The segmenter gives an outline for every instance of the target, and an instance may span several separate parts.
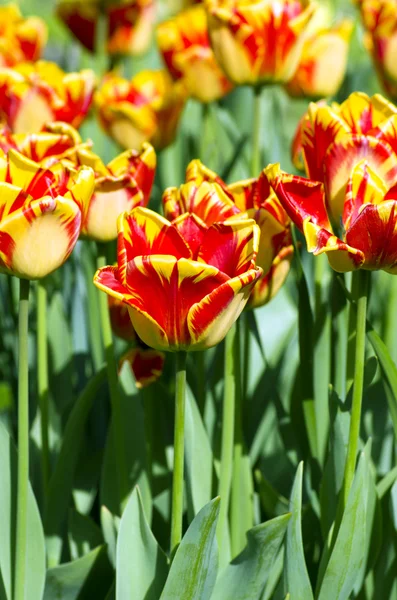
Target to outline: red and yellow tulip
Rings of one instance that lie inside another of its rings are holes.
[[[40,131],[46,122],[59,121],[64,121],[78,128],[86,115],[91,105],[95,83],[95,77],[93,72],[89,70],[84,70],[78,73],[65,73],[54,63],[43,61],[35,63],[21,63],[14,69],[0,69],[0,113],[12,130],[17,133],[28,133]]]
[[[81,227],[94,187],[94,173],[90,167],[82,167],[72,173],[58,162],[53,168],[43,169],[37,164],[11,149],[7,155],[3,154],[0,158],[0,270],[22,278],[31,279],[43,278],[63,264],[73,250],[79,236]]]
[[[121,147],[137,149],[146,141],[151,143],[158,151],[170,144],[174,139],[179,121],[186,99],[186,90],[183,83],[179,81],[173,83],[167,71],[143,71],[129,81],[111,73],[105,78],[103,84],[96,95],[96,104],[99,120],[103,127],[115,140]]]
[[[301,58],[297,69],[293,77],[286,85],[287,92],[294,97],[322,98],[335,95],[342,84],[346,72],[349,44],[353,28],[353,22],[347,19],[331,29],[324,29],[316,32],[305,41]]]
[[[120,360],[120,368],[126,363],[129,365],[134,375],[136,387],[140,389],[144,388],[158,380],[162,374],[165,360],[165,356],[163,352],[145,347],[145,348],[137,346],[131,349],[122,356]]]
[[[99,0],[59,0],[57,8],[58,15],[83,46],[92,52],[96,51],[98,22],[103,17],[107,22],[107,33],[106,50],[110,54],[140,55],[147,51],[151,41],[155,17],[155,0],[107,0],[103,3]]]
[[[397,150],[397,108],[378,93],[370,98],[365,93],[356,92],[340,105],[334,103],[329,107],[323,102],[310,104],[307,112],[300,121],[293,145],[292,150],[294,164],[300,169],[303,164],[307,174],[312,180],[324,181],[325,164],[329,147],[333,144],[337,144],[341,160],[358,161],[359,157],[351,148],[355,143],[351,138],[352,134],[356,136],[356,148],[359,154],[362,150],[363,146],[360,141],[362,137],[377,138]],[[345,150],[343,144],[344,136],[348,136]],[[349,147],[349,155],[345,154]]]
[[[219,223],[207,228],[189,215],[184,216],[190,223],[175,225],[146,208],[139,207],[128,213],[121,214],[118,220],[118,256],[117,267],[106,267],[99,270],[94,277],[94,282],[97,287],[127,304],[134,329],[145,344],[157,350],[201,350],[215,345],[221,341],[244,307],[255,283],[262,273],[261,269],[254,264],[259,244],[259,229],[253,220],[243,220],[231,224]]]
[[[277,165],[270,165],[265,171],[271,185],[290,217],[305,236],[308,250],[316,255],[325,253],[332,268],[340,273],[360,268],[371,270],[383,269],[391,273],[397,273],[397,156],[386,144],[376,139],[355,135],[345,136],[340,145],[334,144],[327,153],[325,169],[325,184],[283,173]]]
[[[183,79],[190,96],[201,102],[208,103],[219,99],[225,95],[232,89],[232,85],[217,64],[209,41],[206,12],[202,5],[197,5],[186,10],[175,17],[159,25],[157,29],[157,41],[164,60],[171,74],[174,79]]]
[[[379,77],[385,89],[390,96],[395,99],[397,98],[397,66],[396,62],[397,40],[397,17],[396,4],[395,0],[362,0],[359,4],[364,26],[366,30],[365,42],[372,56],[373,61]]]
[[[12,67],[21,62],[28,61],[35,61],[39,59],[47,39],[47,28],[43,20],[37,17],[33,17],[23,18],[17,5],[13,3],[0,7],[0,67]]]
[[[175,224],[184,219],[186,214],[193,214],[202,225],[207,227],[220,222],[232,223],[247,219],[253,219],[260,228],[260,239],[256,263],[263,271],[263,275],[253,289],[247,305],[252,308],[261,306],[273,298],[284,282],[289,272],[293,250],[288,217],[269,185],[265,173],[261,173],[259,177],[227,185],[212,171],[206,167],[198,160],[194,160],[187,166],[186,183],[179,188],[168,188],[163,194],[163,207],[165,216]]]
[[[236,84],[248,84],[255,85],[268,82],[279,82],[284,83],[291,79],[299,63],[304,43],[304,35],[314,11],[314,5],[308,0],[206,0],[210,36],[216,59],[230,80]]]

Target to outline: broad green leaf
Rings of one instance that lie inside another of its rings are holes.
[[[283,540],[291,514],[286,514],[251,529],[247,534],[247,545],[241,554],[234,559],[219,575],[211,600],[259,600],[266,584],[273,564],[276,558]]]
[[[167,580],[160,600],[207,600],[212,599],[212,593],[217,575],[218,561],[218,554],[216,538],[215,534],[219,511],[220,498],[216,498],[203,507],[192,522],[181,542],[175,554]]]
[[[286,543],[284,569],[284,573],[285,589],[290,591],[293,600],[313,600],[313,594],[305,560],[302,537],[302,488],[303,462],[301,462],[298,467],[291,494],[289,509],[291,513],[291,518],[288,524],[286,536]]]
[[[279,588],[281,575],[282,575],[284,563],[284,559],[285,553],[282,545],[274,562],[267,581],[261,600],[274,600],[275,596],[275,591]]]
[[[101,526],[102,531],[104,539],[107,545],[109,559],[114,568],[116,568],[116,551],[117,537],[120,521],[119,517],[114,516],[105,506],[102,506],[100,514]]]
[[[185,445],[186,467],[186,478],[188,499],[193,509],[193,516],[197,514],[201,508],[207,504],[211,499],[213,467],[213,462],[212,451],[204,425],[194,397],[189,387],[186,394],[185,425]]]
[[[131,494],[121,519],[117,542],[116,575],[116,600],[158,600],[164,585],[168,572],[167,559],[154,537],[146,518],[139,490],[136,486]]]
[[[103,540],[102,532],[95,522],[90,518],[81,514],[74,509],[69,509],[68,530],[68,535],[70,554],[73,561],[85,555],[102,544]]]
[[[43,600],[79,600],[85,598],[89,599],[101,600],[105,598],[112,583],[112,571],[109,564],[106,553],[106,548],[102,546],[93,550],[88,554],[72,562],[66,563],[48,570],[46,577],[45,590]]]
[[[57,565],[60,560],[62,546],[61,531],[62,525],[66,521],[69,502],[72,492],[75,472],[87,419],[98,390],[105,378],[106,371],[103,369],[90,380],[78,399],[69,417],[65,430],[61,450],[53,473],[50,480],[48,496],[44,518],[44,527],[46,535],[46,542],[48,562],[50,567]]]
[[[321,585],[318,600],[348,600],[360,573],[366,554],[366,527],[368,496],[368,460],[364,451],[360,457],[359,462],[335,544],[328,562]]]
[[[150,524],[151,521],[152,504],[147,465],[144,416],[141,397],[135,385],[134,377],[128,364],[124,363],[120,376],[123,422],[125,426],[124,435],[128,463],[131,490],[136,484],[140,489],[147,519]],[[106,445],[101,478],[100,493],[101,505],[106,506],[114,515],[119,513],[119,501],[116,482],[116,477],[114,447],[114,433],[113,426],[111,424]]]
[[[12,600],[13,574],[13,567],[16,532],[17,466],[17,453],[12,440],[4,426],[0,423],[0,557],[0,597],[4,600]],[[36,501],[29,483],[27,503],[27,546],[25,600],[41,599],[43,594],[45,578],[45,546],[43,529]]]

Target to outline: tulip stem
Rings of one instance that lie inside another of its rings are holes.
[[[112,409],[113,433],[113,438],[115,446],[116,465],[120,504],[120,510],[122,511],[129,489],[129,480],[127,468],[125,448],[125,426],[122,414],[121,393],[119,385],[117,365],[115,359],[112,334],[107,296],[104,292],[99,295],[99,302],[101,326],[110,396]],[[99,269],[106,265],[106,258],[104,250],[98,244],[98,254],[97,263]]]
[[[182,537],[183,505],[184,475],[184,439],[185,417],[185,400],[186,378],[186,364],[187,352],[176,352],[176,375],[175,398],[174,446],[173,492],[172,497],[171,532],[171,556],[173,557]]]
[[[27,522],[27,508],[29,477],[29,408],[28,355],[28,327],[29,293],[30,284],[28,280],[20,279],[19,313],[18,336],[19,340],[18,379],[18,464],[17,495],[16,530],[16,545],[14,591],[14,600],[24,600],[26,588]]]
[[[44,280],[39,280],[37,290],[37,360],[38,394],[40,410],[41,434],[41,453],[42,477],[44,497],[45,502],[50,475],[49,425],[49,388],[48,365],[47,317],[47,290]]]
[[[353,391],[351,415],[348,446],[342,490],[342,508],[345,508],[353,479],[355,470],[358,445],[360,429],[362,401],[364,382],[365,346],[366,330],[366,319],[369,272],[362,270],[357,270],[353,275],[353,288],[356,294],[355,298],[357,305],[356,328],[354,375]]]
[[[99,297],[103,294],[92,285],[92,275],[94,268],[94,262],[91,244],[87,242],[84,246],[82,254],[82,264],[86,280],[89,330],[89,335],[94,371],[97,372],[101,369],[104,363],[104,356],[101,332],[99,325],[100,316],[99,315]]]
[[[224,372],[224,383],[223,406],[221,452],[220,472],[218,493],[221,499],[219,516],[217,528],[217,534],[220,558],[220,567],[224,566],[228,563],[230,558],[227,552],[228,534],[228,517],[233,467],[234,437],[235,418],[236,386],[237,381],[236,370],[238,363],[237,325],[235,323],[228,332],[225,339]]]
[[[253,87],[254,99],[252,128],[252,149],[251,172],[251,177],[257,177],[261,169],[261,143],[260,145],[261,137],[261,98],[262,86]]]

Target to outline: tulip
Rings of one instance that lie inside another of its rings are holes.
[[[165,360],[165,356],[163,352],[147,348],[136,347],[131,349],[122,356],[120,360],[120,368],[126,363],[129,365],[134,375],[136,387],[141,389],[157,381],[162,374]]]
[[[310,104],[308,110],[299,123],[292,150],[294,164],[299,168],[304,164],[307,175],[313,180],[324,181],[324,166],[329,146],[334,143],[342,143],[347,134],[347,147],[351,148],[351,134],[367,137],[376,137],[397,149],[396,134],[394,128],[397,117],[397,108],[380,95],[377,94],[370,98],[365,94],[357,91],[349,96],[347,100],[339,105],[335,103],[328,107],[324,102]],[[356,153],[350,154],[347,160],[357,162],[358,158]],[[361,153],[363,146],[359,143],[356,150]],[[342,147],[340,151],[343,156],[347,156]]]
[[[186,214],[194,214],[207,227],[220,222],[232,223],[249,218],[255,220],[261,232],[256,264],[263,270],[263,275],[253,289],[247,305],[250,308],[256,308],[270,301],[278,291],[288,275],[293,252],[288,217],[269,185],[265,173],[261,173],[259,177],[235,183],[228,186],[212,171],[205,166],[198,160],[194,160],[187,166],[186,183],[178,188],[168,188],[163,194],[163,207],[165,217],[176,224]]]
[[[245,220],[231,224],[218,223],[202,232],[201,239],[193,251],[176,226],[157,214],[145,208],[139,207],[118,217],[118,254],[117,267],[105,267],[97,271],[93,281],[97,287],[127,304],[134,329],[145,344],[154,349],[171,351],[202,350],[215,345],[222,340],[245,306],[254,285],[263,272],[254,264],[259,242],[259,229],[253,220]]]
[[[326,163],[325,184],[284,173],[280,169],[278,165],[270,165],[265,171],[271,185],[291,219],[304,234],[309,252],[315,255],[326,253],[330,266],[339,273],[359,269],[373,270],[382,269],[392,273],[397,273],[397,171],[397,156],[383,143],[373,138],[362,138],[358,141],[357,136],[350,136],[351,147],[346,149],[348,153],[351,148],[354,155],[360,142],[362,146],[361,160],[344,164],[337,144],[330,148]]]
[[[316,32],[305,41],[301,58],[297,69],[293,77],[286,85],[287,92],[294,97],[300,97],[317,98],[336,95],[344,79],[347,63],[349,44],[354,24],[349,20],[344,20],[341,24],[331,29],[326,29]]]
[[[159,47],[166,65],[174,79],[183,79],[190,96],[203,103],[208,103],[220,99],[232,89],[232,85],[228,80],[216,62],[209,40],[207,26],[207,19],[204,7],[200,4],[186,10],[175,17],[159,25],[157,31],[157,39]]]
[[[305,33],[314,11],[314,5],[308,0],[243,0],[206,0],[210,38],[216,59],[230,80],[236,84],[246,84],[255,85],[275,82],[284,83],[291,79],[298,65],[302,51]]]
[[[22,278],[31,279],[43,278],[63,264],[70,255],[79,236],[82,222],[94,187],[94,172],[88,167],[83,167],[72,173],[58,164],[55,169],[43,169],[36,163],[23,156],[14,150],[11,150],[0,158],[0,183],[2,207],[0,213],[0,269],[4,272],[10,273]]]
[[[89,70],[84,70],[78,73],[65,73],[54,63],[43,61],[35,63],[22,63],[14,69],[0,69],[0,110],[10,128],[16,133],[30,133],[39,131],[46,122],[50,122],[55,120],[64,121],[76,127],[80,125],[85,117],[91,104],[95,81],[94,73]]]
[[[388,94],[393,98],[397,98],[397,66],[395,57],[397,45],[397,19],[396,4],[395,0],[363,0],[359,4],[363,22],[366,32],[365,41],[372,58],[380,80]]]
[[[16,4],[9,4],[0,8],[0,67],[12,67],[21,62],[28,61],[35,61],[39,59],[47,39],[47,28],[43,20],[37,17],[23,18]]]
[[[105,79],[96,96],[96,105],[100,123],[121,147],[138,149],[144,141],[149,141],[158,151],[171,143],[175,136],[180,116],[186,100],[186,91],[181,81],[173,83],[169,75],[164,71],[143,71],[129,81],[110,73]]]
[[[79,0],[60,0],[57,5],[57,14],[81,44],[90,51],[94,53],[96,42],[96,34],[97,24],[100,14],[100,5],[98,0],[84,0],[84,3]]]

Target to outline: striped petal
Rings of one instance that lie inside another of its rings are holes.
[[[323,184],[303,178],[298,176],[290,175],[281,171],[279,165],[269,165],[265,170],[269,182],[282,205],[291,219],[302,232],[305,219],[309,219],[315,224],[322,228],[332,231],[325,206],[325,197]]]
[[[77,205],[71,200],[60,196],[53,198],[47,196],[38,200],[34,200],[21,208],[12,212],[0,221],[0,262],[1,268],[21,278],[34,279],[43,278],[59,267],[67,260],[77,241],[81,225],[81,213]]]
[[[257,308],[266,304],[274,298],[284,283],[289,273],[294,250],[292,245],[284,246],[274,259],[269,270],[265,271],[261,278],[257,281],[252,290],[247,304],[247,308],[252,309]],[[258,259],[257,261],[258,266],[262,266]]]
[[[262,172],[259,177],[236,182],[228,186],[229,191],[233,199],[235,204],[239,210],[244,211],[253,208],[260,208],[270,196],[275,196],[264,172]]]
[[[255,260],[258,252],[260,235],[260,230],[254,220],[244,219],[227,223],[217,223],[211,226],[204,234],[201,247],[198,254],[198,261],[214,266],[218,269],[232,278],[238,276],[255,267]]]
[[[120,215],[117,223],[118,233],[118,263],[121,280],[124,284],[129,278],[129,267],[131,262],[135,257],[156,254],[172,255],[177,258],[191,258],[191,252],[187,244],[181,236],[176,227],[175,227],[165,219],[156,213],[143,207],[137,207],[129,213],[124,213]]]
[[[206,166],[198,159],[194,159],[187,165],[186,171],[185,182],[194,182],[197,187],[203,182],[205,181],[213,183],[218,183],[227,193],[228,187],[218,175],[213,171]]]
[[[82,214],[82,223],[86,221],[92,195],[93,195],[95,184],[95,175],[93,171],[90,167],[83,166],[75,170],[71,170],[67,177],[67,190],[65,194],[65,198],[71,198],[78,206]]]
[[[140,150],[128,150],[119,155],[108,164],[109,171],[115,176],[119,176],[127,174],[134,179],[137,186],[142,192],[145,205],[148,203],[151,191],[153,185],[156,166],[156,154],[154,148],[149,143],[144,142]]]
[[[343,212],[349,178],[355,166],[363,160],[367,162],[368,166],[375,171],[380,178],[384,180],[385,184],[390,187],[397,182],[397,157],[386,143],[371,137],[362,135],[350,135],[335,143],[328,149],[324,162],[326,195],[329,213],[334,222],[339,225]]]
[[[396,107],[379,94],[370,97],[361,92],[354,92],[339,106],[339,113],[349,127],[351,133],[356,134],[367,134],[381,123],[397,113]]]
[[[357,217],[364,204],[371,204],[376,205],[382,203],[388,190],[384,181],[368,166],[367,162],[364,160],[355,166],[348,183],[343,213],[343,223],[346,231],[348,230],[351,224]]]
[[[177,229],[191,250],[191,255],[194,260],[197,260],[197,256],[199,249],[202,245],[204,236],[208,228],[202,220],[193,213],[184,213],[172,222],[173,226]]]
[[[120,368],[126,363],[129,365],[134,375],[136,387],[139,389],[143,388],[158,380],[162,375],[165,359],[164,353],[156,350],[136,347],[130,350],[121,357],[120,362]]]
[[[374,128],[370,130],[370,135],[388,143],[396,154],[397,152],[397,114],[393,114],[392,116],[387,119],[383,121]]]

